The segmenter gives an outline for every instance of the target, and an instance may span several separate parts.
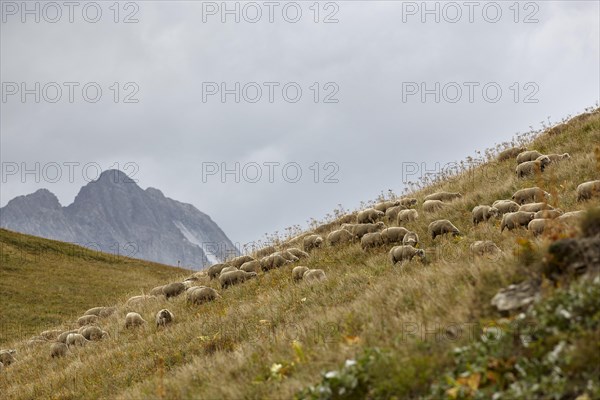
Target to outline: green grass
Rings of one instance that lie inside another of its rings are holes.
[[[156,284],[128,278],[129,292],[102,291],[107,296],[94,302],[117,304],[117,313],[99,323],[112,337],[74,351],[63,359],[50,359],[48,344],[28,346],[22,340],[9,343],[18,350],[19,360],[0,374],[0,391],[6,398],[117,399],[292,398],[309,386],[322,382],[322,373],[342,368],[347,359],[364,359],[370,374],[357,371],[357,382],[364,384],[372,398],[384,397],[413,398],[426,395],[454,364],[452,349],[478,342],[480,328],[499,317],[488,303],[497,290],[531,275],[517,240],[527,238],[540,252],[557,236],[573,235],[566,230],[549,237],[534,238],[525,230],[500,233],[498,220],[472,227],[471,208],[478,204],[491,204],[495,199],[508,198],[518,189],[536,185],[556,194],[552,204],[566,211],[598,206],[598,199],[582,204],[575,202],[575,189],[579,183],[598,178],[600,156],[595,156],[591,144],[600,144],[600,113],[569,121],[558,135],[541,135],[526,146],[543,152],[570,153],[573,159],[550,168],[540,177],[517,180],[514,173],[515,160],[496,163],[491,158],[454,176],[447,176],[412,193],[419,201],[419,220],[405,226],[419,234],[429,262],[425,264],[415,260],[405,265],[391,266],[387,259],[387,248],[364,253],[358,244],[319,249],[300,262],[266,273],[241,285],[221,291],[216,282],[203,277],[198,283],[216,288],[223,297],[201,307],[187,305],[183,296],[169,300],[161,299],[136,306],[124,305],[127,297],[150,288]],[[175,324],[159,331],[151,324],[141,329],[128,331],[123,328],[124,315],[130,311],[139,312],[149,322],[163,306],[175,313]],[[420,207],[424,195],[438,190],[460,191],[465,196],[446,209],[432,214],[423,213]],[[326,281],[312,285],[292,283],[291,270],[297,264],[324,269],[328,277]],[[465,235],[460,238],[438,238],[433,242],[426,232],[429,222],[440,218],[450,219]],[[470,242],[482,239],[493,240],[503,251],[504,255],[494,260],[473,258],[468,251]],[[33,268],[14,279],[44,286],[50,278],[31,275],[37,270]],[[67,328],[90,304],[81,304],[61,313],[74,318],[60,326]],[[448,328],[458,326],[465,332],[457,337],[448,337]],[[90,257],[89,261],[80,260],[79,265],[98,262]],[[3,300],[18,303],[9,294]],[[163,283],[176,279],[165,275]]]

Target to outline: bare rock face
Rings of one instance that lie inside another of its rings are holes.
[[[16,197],[0,210],[0,227],[24,233],[73,243],[96,250],[173,265],[179,265],[194,269],[203,269],[211,264],[225,260],[227,256],[239,254],[233,243],[210,217],[189,204],[182,203],[166,197],[159,190],[152,188],[143,190],[123,172],[116,170],[107,170],[100,175],[98,179],[83,186],[72,204],[63,208],[55,195],[45,189],[41,189],[30,195]]]

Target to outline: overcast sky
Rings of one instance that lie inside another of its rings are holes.
[[[351,209],[391,188],[399,194],[403,187],[403,163],[416,163],[432,171],[436,164],[460,160],[548,120],[555,121],[598,103],[600,94],[599,1],[566,1],[524,2],[476,2],[471,8],[461,1],[452,4],[429,2],[427,14],[419,2],[367,1],[306,2],[226,3],[229,10],[239,9],[239,15],[223,13],[222,2],[137,1],[113,6],[113,2],[80,3],[70,11],[63,3],[27,3],[34,14],[23,13],[22,3],[2,1],[1,47],[1,143],[2,177],[0,205],[4,206],[11,198],[46,187],[56,194],[63,205],[71,204],[80,187],[97,175],[97,169],[120,168],[137,179],[141,187],[158,187],[166,196],[189,203],[211,216],[234,242],[246,243],[269,233],[324,216],[340,204]],[[222,165],[233,171],[239,162],[239,183],[234,172],[221,177]],[[40,162],[40,172],[22,175],[24,167],[33,170]],[[55,163],[61,166],[62,176],[55,180]],[[69,162],[74,173],[74,182],[69,182]],[[36,103],[35,82],[40,84]],[[30,90],[22,102],[23,89]],[[221,89],[227,89],[222,103]],[[423,100],[421,90],[429,90]]]

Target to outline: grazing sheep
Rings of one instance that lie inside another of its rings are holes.
[[[273,254],[275,255],[279,255],[283,257],[286,261],[290,262],[294,262],[299,260],[300,259],[293,254],[293,253],[288,250],[283,250],[275,253]]]
[[[219,279],[222,289],[224,289],[232,285],[242,283],[247,280],[255,277],[258,275],[254,272],[247,272],[239,270],[237,271],[232,271],[220,276]]]
[[[563,154],[549,154],[546,156],[550,159],[551,163],[557,163],[561,161],[570,159],[571,157],[568,152]]]
[[[490,219],[499,215],[499,212],[497,208],[484,205],[479,205],[474,207],[472,211],[472,220],[474,225],[476,225],[483,221],[487,221]]]
[[[416,221],[418,217],[418,213],[417,210],[413,209],[409,209],[407,210],[401,210],[398,214],[397,219],[397,223],[398,225],[402,225],[403,223]]]
[[[246,262],[256,259],[251,256],[247,255],[243,255],[234,258],[227,262],[227,264],[228,264],[237,268],[238,268]]]
[[[488,240],[483,241],[476,241],[470,245],[470,249],[471,253],[477,256],[482,256],[486,254],[496,255],[502,252],[500,248],[492,241]]]
[[[382,234],[379,232],[374,232],[372,233],[368,233],[363,236],[360,241],[362,249],[364,250],[381,246],[385,243],[384,242],[382,238]]]
[[[137,295],[139,296],[134,296],[128,299],[126,303],[127,306],[132,306],[137,305],[144,302],[148,300],[157,300],[156,296],[148,295]]]
[[[547,221],[552,221],[548,219],[537,219],[533,218],[528,224],[527,229],[531,232],[536,236],[543,234],[547,226]]]
[[[386,228],[386,225],[382,222],[375,223],[371,223],[359,224],[355,224],[352,232],[356,238],[360,239],[363,236],[368,233],[379,232]]]
[[[357,224],[373,223],[377,222],[377,220],[385,215],[385,213],[381,211],[376,210],[372,208],[368,208],[370,209],[366,209],[359,212],[357,218]]]
[[[426,212],[435,212],[444,208],[446,205],[443,201],[439,200],[427,200],[423,202],[422,207],[423,211]]]
[[[517,164],[520,164],[524,162],[533,161],[537,159],[539,157],[544,155],[538,151],[534,150],[530,150],[532,151],[525,151],[518,154],[516,160]]]
[[[294,247],[287,249],[288,252],[299,259],[310,257],[308,253],[297,248],[292,248]]]
[[[400,205],[404,207],[408,207],[408,208],[416,206],[418,201],[417,200],[416,198],[403,198],[398,201],[400,201]]]
[[[417,233],[411,231],[407,233],[406,234],[402,240],[402,244],[406,246],[409,245],[415,247],[418,245],[419,241],[419,237]]]
[[[262,271],[268,271],[272,269],[278,268],[290,262],[279,254],[275,253],[265,257],[260,260],[261,266]]]
[[[441,191],[443,192],[437,192],[429,195],[424,198],[424,201],[433,200],[439,200],[443,202],[453,201],[454,200],[462,197],[462,194],[460,193],[447,192]]]
[[[163,309],[159,311],[158,311],[155,319],[157,328],[161,326],[165,327],[169,324],[171,324],[174,320],[174,316],[172,312],[167,309]]]
[[[216,290],[208,287],[196,287],[191,290],[187,295],[187,302],[198,305],[215,300],[220,297]]]
[[[542,202],[538,202],[540,203],[530,203],[520,206],[518,211],[533,212],[535,213],[544,210],[552,210],[555,208],[550,205],[546,203]]]
[[[85,346],[88,342],[88,341],[83,335],[76,333],[72,333],[68,335],[66,340],[66,344],[69,348],[73,346],[81,346],[79,347]]]
[[[50,354],[51,354],[51,358],[57,358],[66,356],[68,352],[68,348],[66,344],[64,343],[58,342],[52,344]]]
[[[501,224],[501,233],[506,227],[508,230],[512,230],[522,226],[527,226],[530,221],[534,219],[535,213],[531,212],[518,211],[516,212],[504,214]]]
[[[540,218],[549,219],[553,219],[557,218],[563,214],[562,210],[556,209],[552,209],[548,210],[541,210],[535,213],[534,219],[542,219]]]
[[[577,187],[576,191],[577,197],[577,201],[579,202],[591,199],[595,197],[600,197],[600,180],[593,181],[589,181],[581,184]]]
[[[547,202],[551,199],[551,195],[538,187],[530,187],[532,188],[527,188],[516,191],[512,196],[512,200],[521,205],[528,203],[537,202]]]
[[[78,333],[78,330],[70,330],[62,333],[58,336],[56,340],[59,342],[64,343],[66,343],[66,340],[69,334],[74,333]]]
[[[8,366],[15,362],[14,354],[16,354],[16,350],[12,349],[7,349],[9,350],[0,350],[0,361],[4,366]]]
[[[293,281],[297,282],[303,279],[303,276],[305,272],[309,270],[309,268],[305,266],[297,266],[293,268],[292,273],[292,277]]]
[[[397,221],[398,215],[401,211],[405,210],[405,206],[396,206],[388,208],[385,212],[385,216],[387,221],[390,223]]]
[[[46,330],[42,332],[41,331],[40,336],[46,340],[56,340],[56,338],[63,332],[60,330]]]
[[[399,200],[394,200],[392,201],[384,201],[377,204],[373,206],[373,209],[378,210],[376,211],[386,212],[387,209],[393,207],[401,205]]]
[[[277,251],[275,247],[273,246],[266,246],[266,247],[256,250],[254,254],[255,254],[256,258],[262,258],[267,256]],[[217,275],[215,277],[219,275],[217,273]]]
[[[499,153],[497,157],[497,161],[501,162],[509,159],[517,157],[519,154],[527,150],[525,147],[513,147],[505,150]]]
[[[231,265],[224,263],[217,263],[219,264],[215,264],[208,268],[207,272],[210,279],[216,279],[220,274],[221,270]]]
[[[571,225],[578,223],[583,216],[585,215],[585,211],[571,211],[573,212],[569,212],[565,213],[557,218],[556,219],[564,223]]]
[[[331,232],[326,239],[330,246],[334,246],[351,242],[354,238],[354,235],[349,231],[345,229],[340,229]]]
[[[78,326],[82,326],[89,325],[93,324],[97,322],[99,318],[95,315],[87,315],[79,318],[77,321]]]
[[[425,254],[424,250],[420,249],[417,249],[412,246],[408,245],[404,245],[400,246],[396,246],[392,248],[389,252],[389,259],[393,266],[400,261],[408,261],[412,260],[415,256],[419,256],[420,258],[424,258]]]
[[[401,243],[405,235],[409,232],[406,228],[402,227],[391,227],[385,229],[381,231],[381,237],[384,243],[388,244],[397,243]]]
[[[433,240],[438,236],[450,233],[454,236],[460,236],[461,234],[457,227],[455,227],[449,220],[443,219],[445,220],[437,220],[430,223],[428,227],[428,231],[431,235]]]
[[[165,285],[163,288],[163,293],[167,299],[178,296],[186,290],[186,285],[181,282],[176,282]]]
[[[258,272],[261,268],[261,262],[258,260],[254,260],[244,263],[240,268],[240,270],[247,272]]]
[[[320,235],[314,234],[308,236],[304,238],[303,243],[303,247],[306,252],[309,252],[313,250],[321,247],[323,243],[323,239]]]
[[[99,340],[106,338],[108,338],[108,333],[96,326],[91,326],[87,327],[84,327],[77,332],[82,335],[85,339],[92,341]]]
[[[543,173],[546,167],[551,163],[550,159],[546,156],[543,156],[538,159],[533,161],[527,161],[522,163],[518,165],[515,171],[518,178],[522,178],[537,173]]]
[[[160,296],[164,294],[163,291],[163,289],[165,285],[161,285],[153,288],[150,290],[149,295],[154,296]]]
[[[233,266],[229,266],[222,269],[219,275],[220,276],[221,276],[225,273],[233,271],[237,271],[239,269]]]
[[[496,200],[492,205],[492,207],[497,209],[498,211],[498,216],[503,215],[510,212],[514,212],[519,211],[519,204],[511,200]]]
[[[142,317],[141,315],[135,312],[130,312],[126,315],[125,322],[125,328],[135,327],[140,326],[144,324],[146,324],[146,322]]]
[[[303,275],[303,281],[304,281],[308,283],[314,283],[320,281],[327,279],[326,278],[325,272],[321,269],[310,269],[306,271],[305,271]]]

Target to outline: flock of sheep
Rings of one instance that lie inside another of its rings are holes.
[[[190,305],[198,305],[218,299],[222,296],[212,287],[195,285],[202,279],[217,280],[222,290],[278,268],[298,262],[323,246],[338,246],[358,242],[364,251],[392,246],[388,253],[391,264],[409,261],[416,257],[424,258],[426,252],[419,247],[419,236],[401,225],[419,220],[416,198],[402,198],[395,200],[385,201],[353,214],[346,215],[334,222],[317,227],[315,231],[298,236],[284,243],[279,251],[273,246],[263,248],[250,255],[239,256],[223,263],[213,265],[206,271],[197,272],[181,282],[176,282],[153,288],[148,294],[131,297],[126,303],[127,307],[134,308],[149,299],[161,296],[169,299],[185,294],[186,300]],[[525,227],[535,235],[542,234],[551,221],[568,222],[578,219],[581,211],[563,213],[549,205],[550,194],[536,186],[519,190],[509,199],[496,200],[492,205],[478,205],[472,209],[472,223],[476,225],[501,217],[501,231]],[[65,357],[73,347],[85,346],[88,342],[105,339],[110,335],[99,327],[101,320],[115,313],[117,307],[95,307],[88,310],[77,321],[78,329],[64,331],[56,330],[44,331],[29,343],[50,342],[50,357]],[[511,148],[499,154],[498,161],[516,158],[518,178],[535,172],[542,173],[547,165],[570,158],[568,154],[543,155],[536,151],[528,151],[523,148]],[[421,209],[424,213],[436,212],[444,209],[451,202],[462,197],[460,193],[438,192],[424,197]],[[292,268],[291,279],[295,282],[315,283],[327,279],[323,269],[312,269],[299,265]],[[439,219],[428,224],[428,232],[433,240],[442,235],[461,236],[461,231],[448,219]],[[577,189],[577,201],[584,201],[594,197],[600,197],[600,180],[581,183]],[[473,242],[469,249],[474,255],[498,254],[502,250],[491,240]],[[124,329],[135,329],[147,323],[138,312],[128,312],[123,322]],[[174,321],[175,317],[169,309],[161,309],[155,315],[156,328],[166,327]],[[0,370],[15,361],[15,350],[0,350]],[[328,233],[324,239],[321,234]]]

